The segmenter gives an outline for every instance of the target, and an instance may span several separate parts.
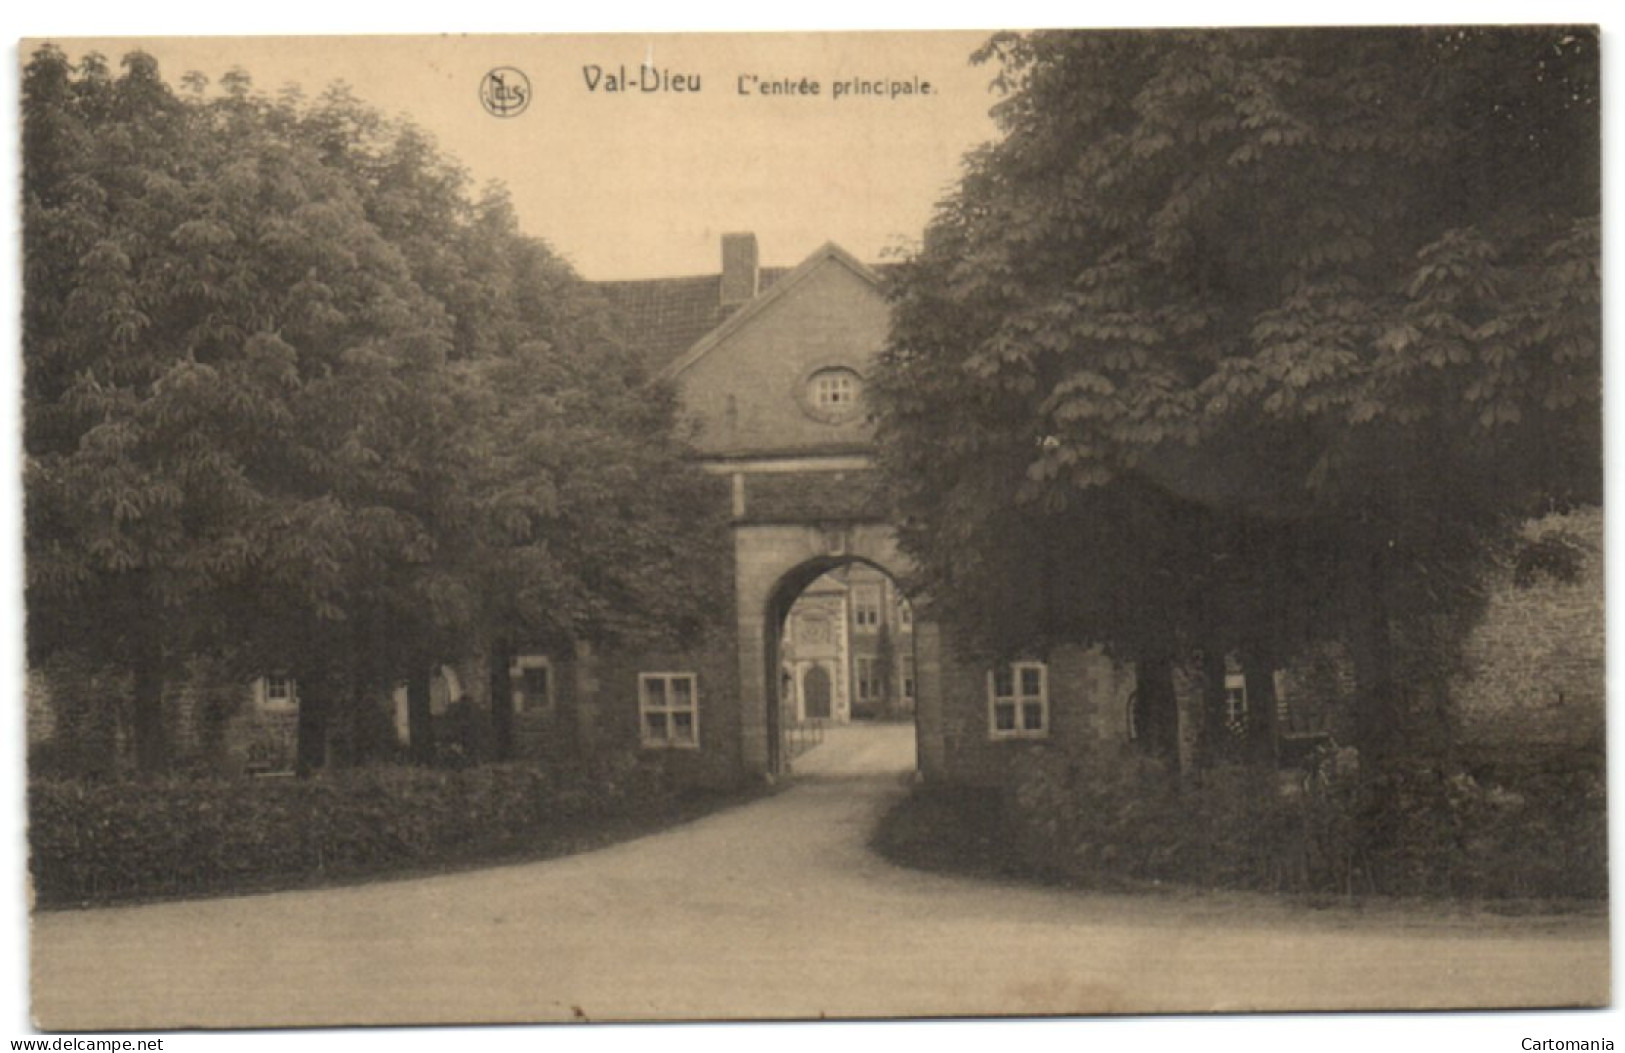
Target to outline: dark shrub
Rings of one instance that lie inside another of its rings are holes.
[[[1002,810],[998,792],[971,786],[924,784],[884,816],[872,839],[872,845],[879,854],[900,864],[934,870],[988,874],[1020,874],[1021,866],[1014,865],[1002,828]]]
[[[884,825],[877,843],[890,857],[919,866],[987,871],[990,860],[1003,860],[1003,870],[1099,888],[1162,882],[1208,887],[1290,892],[1448,897],[1599,899],[1607,895],[1606,818],[1600,773],[1501,772],[1491,780],[1417,764],[1364,786],[1351,773],[1320,779],[1232,765],[1175,779],[1157,763],[1129,753],[1074,757],[1037,753],[1004,792],[950,793],[927,788]]]
[[[485,763],[491,759],[494,753],[490,719],[484,707],[478,706],[467,700],[459,700],[448,705],[445,713],[432,717],[435,727],[436,765],[450,768],[464,768]]]
[[[1393,778],[1395,804],[1387,823],[1377,828],[1383,836],[1368,837],[1372,884],[1388,892],[1421,895],[1463,895],[1479,897],[1604,898],[1607,893],[1606,813],[1601,775],[1589,772],[1504,772],[1492,780],[1458,772],[1450,775],[1424,768],[1402,771]]]
[[[436,865],[518,852],[539,852],[591,838],[606,825],[655,822],[678,817],[684,807],[658,758],[616,754],[567,767],[545,768],[531,764],[494,765],[455,770],[378,767],[331,773],[312,780],[203,778],[94,783],[39,778],[29,788],[31,871],[40,905],[281,886],[322,878]]]

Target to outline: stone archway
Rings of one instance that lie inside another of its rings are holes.
[[[840,525],[786,524],[739,525],[734,528],[736,601],[738,614],[739,694],[743,762],[748,769],[769,773],[785,771],[777,687],[780,673],[779,638],[792,603],[807,586],[826,572],[851,563],[866,563],[899,582],[911,567],[887,524],[849,523]],[[916,754],[920,771],[929,778],[942,772],[941,631],[914,597],[909,598],[916,606],[914,621]]]

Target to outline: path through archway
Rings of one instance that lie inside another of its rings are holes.
[[[901,774],[918,770],[917,694],[918,672],[912,603],[889,571],[875,562],[853,557],[813,558],[785,573],[770,594],[763,635],[766,682],[778,689],[766,702],[771,770],[781,774],[854,775]]]

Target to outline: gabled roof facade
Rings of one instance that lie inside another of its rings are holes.
[[[862,380],[885,341],[890,315],[881,274],[833,243],[826,243],[794,268],[756,268],[754,236],[735,234],[724,236],[724,274],[688,278],[598,283],[598,287],[620,314],[626,337],[654,373],[677,382],[686,416],[699,426],[695,445],[704,456],[729,459],[866,453],[872,440],[872,427],[861,405]],[[821,384],[835,375],[848,393],[828,405],[819,403]],[[731,289],[737,302],[726,302]]]

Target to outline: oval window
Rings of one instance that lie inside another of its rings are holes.
[[[808,409],[816,418],[829,423],[840,423],[856,418],[861,411],[862,379],[855,371],[845,368],[830,368],[817,371],[809,377],[806,398]]]

